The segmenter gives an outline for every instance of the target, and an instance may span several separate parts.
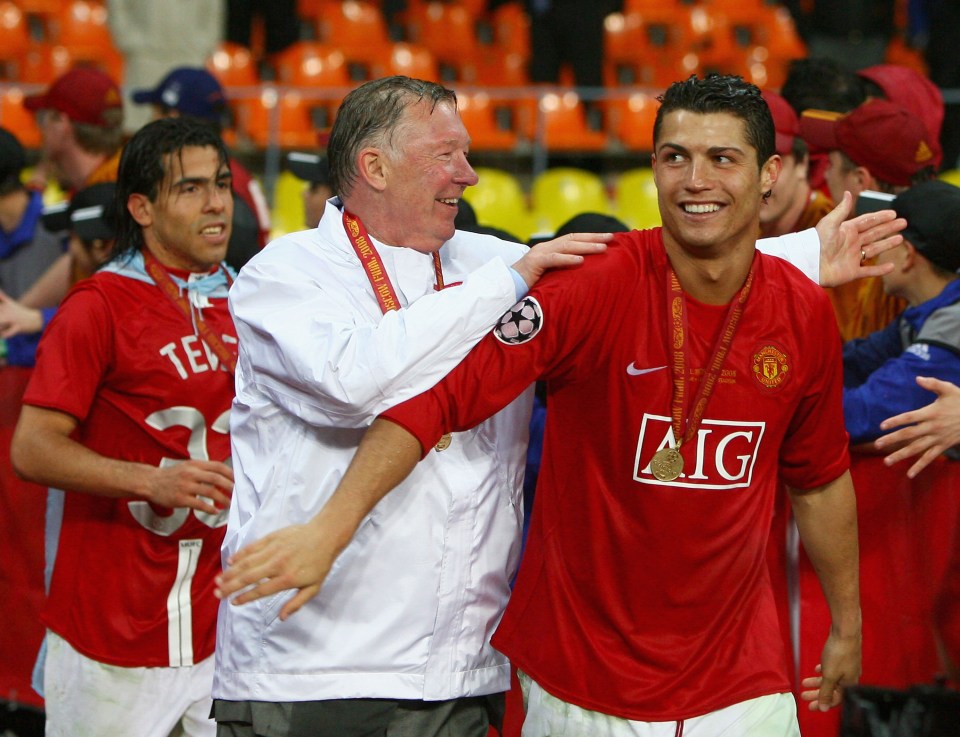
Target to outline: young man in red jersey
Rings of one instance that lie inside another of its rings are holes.
[[[219,137],[201,122],[169,118],[149,124],[132,138],[121,157],[116,195],[117,245],[112,260],[70,292],[44,334],[11,448],[15,471],[33,482],[64,490],[59,546],[43,618],[48,630],[44,681],[48,735],[152,736],[214,734],[209,716],[217,603],[213,590],[233,482],[229,461],[228,417],[234,390],[236,335],[225,299],[232,277],[222,263],[230,234],[232,199],[227,154]]]

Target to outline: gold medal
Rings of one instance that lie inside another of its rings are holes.
[[[668,482],[676,480],[682,474],[684,463],[683,458],[677,448],[665,447],[656,452],[651,462],[651,469],[653,474],[658,480]]]
[[[451,444],[452,440],[452,436],[449,432],[443,435],[435,446],[435,449],[439,452],[444,450],[448,448]]]

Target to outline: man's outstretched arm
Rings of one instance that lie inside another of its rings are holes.
[[[232,604],[244,604],[287,589],[299,590],[282,608],[279,619],[285,620],[318,593],[335,560],[348,544],[363,520],[383,497],[406,478],[421,459],[422,449],[416,437],[400,425],[386,419],[377,419],[366,432],[351,463],[330,499],[309,522],[278,530],[242,549],[229,559],[227,569],[217,580],[216,596],[225,599],[242,592],[232,600]]]

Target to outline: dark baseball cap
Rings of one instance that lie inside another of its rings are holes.
[[[935,166],[935,155],[924,123],[916,114],[889,100],[871,99],[846,114],[820,110],[805,110],[800,117],[801,135],[812,148],[825,151],[840,150],[857,165],[866,167],[879,180],[897,186],[908,186],[914,176],[925,168]]]
[[[21,172],[26,165],[26,156],[22,145],[15,135],[5,128],[0,128],[0,184],[12,177],[19,177]]]
[[[329,164],[326,158],[318,154],[294,151],[287,154],[287,168],[298,178],[313,183],[330,184]]]
[[[902,232],[903,238],[911,243],[928,260],[947,271],[956,272],[960,267],[960,188],[941,180],[932,180],[919,183],[897,195],[892,204],[897,216],[907,219],[907,226]]]
[[[100,70],[89,67],[75,67],[57,78],[44,93],[24,98],[24,106],[31,111],[46,109],[56,110],[64,114],[73,122],[101,126],[109,125],[104,116],[107,110],[122,109],[122,100],[118,86],[110,77]]]
[[[47,230],[52,232],[71,231],[84,241],[107,240],[115,237],[113,218],[115,183],[108,182],[92,185],[76,193],[71,200],[52,205],[44,209],[42,216],[42,223]]]
[[[165,76],[155,88],[135,90],[132,96],[133,101],[138,104],[153,104],[175,110],[182,114],[217,122],[221,120],[227,104],[223,88],[215,77],[204,68],[180,67],[174,69]]]

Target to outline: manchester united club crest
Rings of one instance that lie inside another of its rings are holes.
[[[778,389],[787,378],[790,370],[790,362],[786,354],[777,345],[769,344],[761,347],[754,353],[752,361],[752,368],[755,377],[764,388],[771,389]]]

